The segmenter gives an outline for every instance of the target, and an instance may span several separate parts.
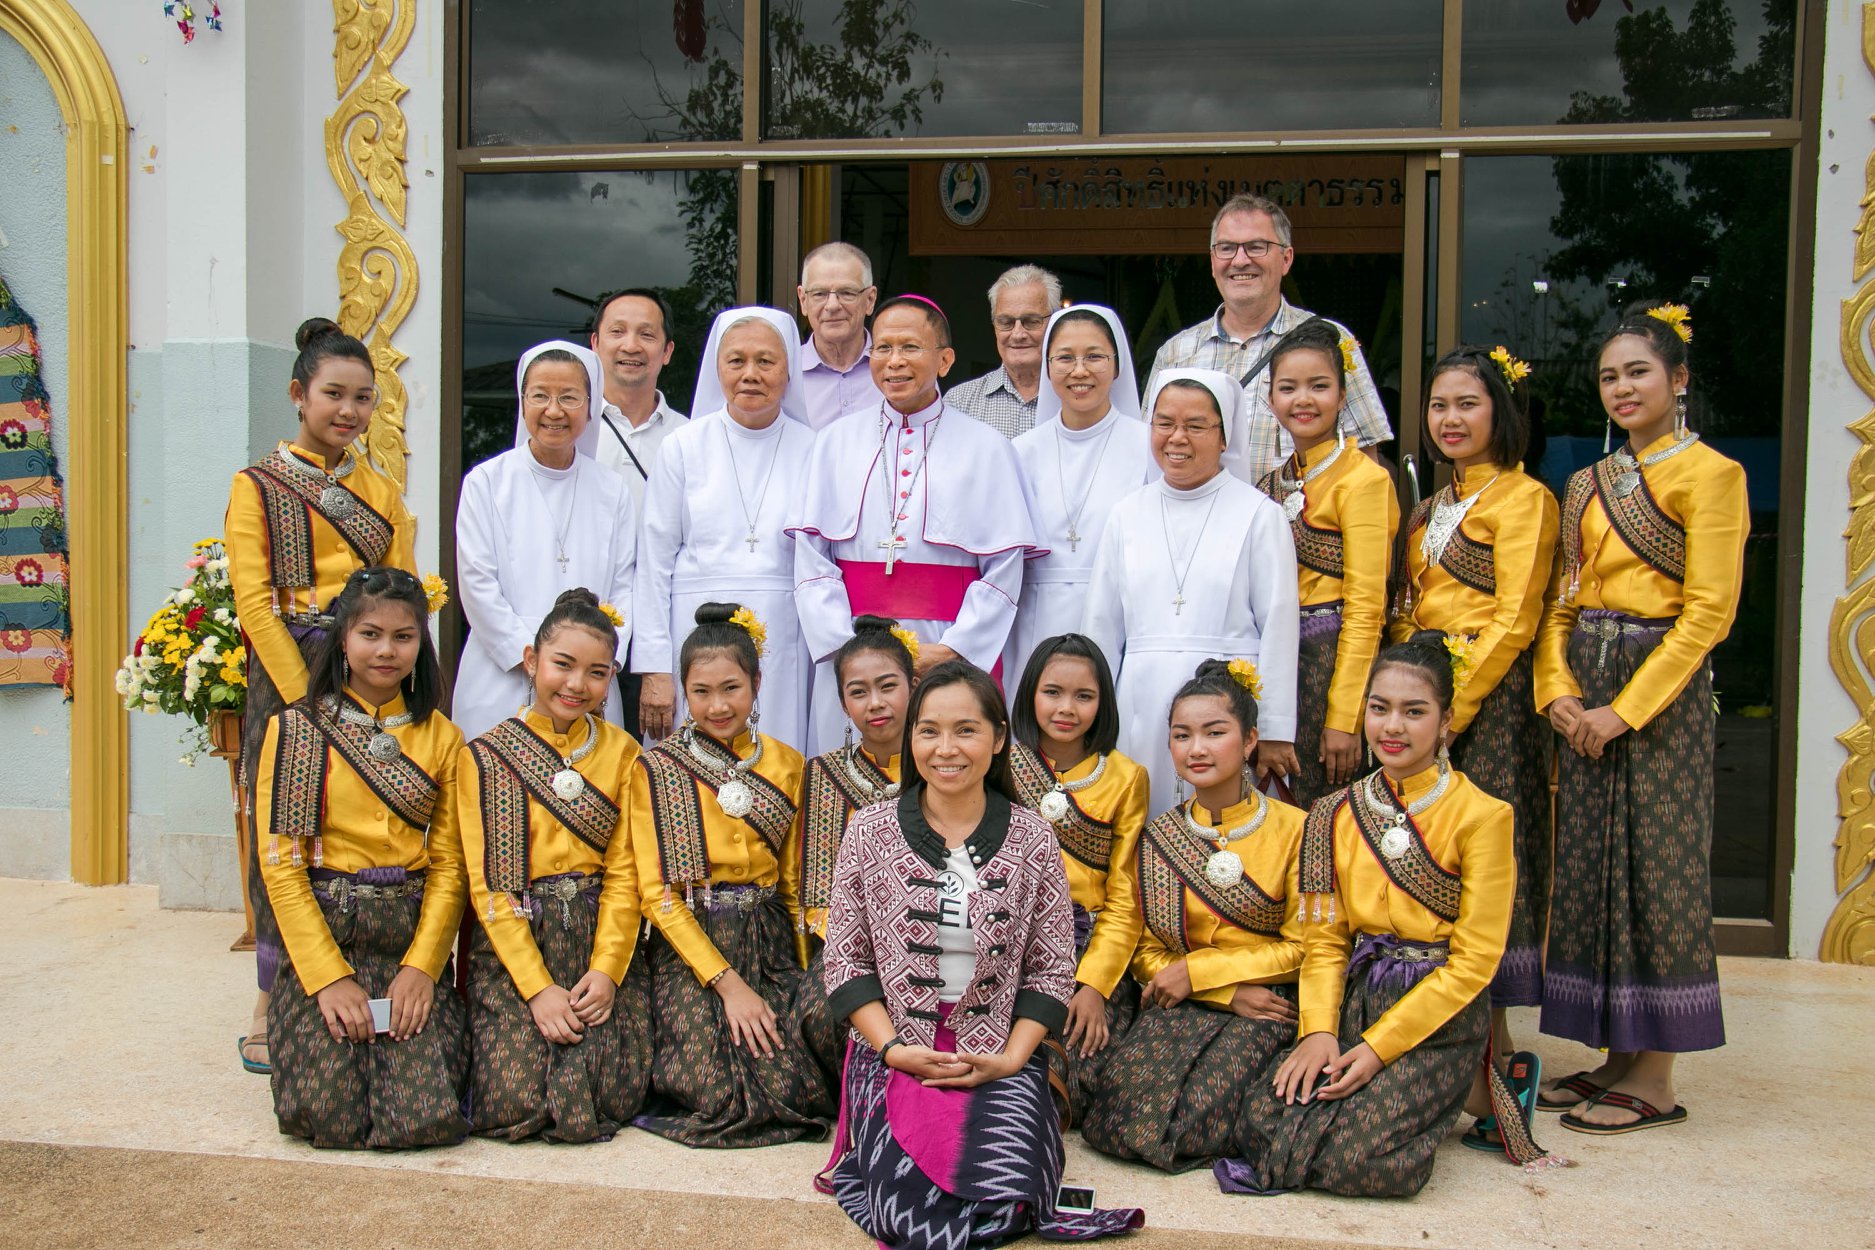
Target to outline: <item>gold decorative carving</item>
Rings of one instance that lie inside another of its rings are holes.
[[[335,90],[340,103],[325,125],[327,164],[347,204],[347,216],[336,228],[344,240],[338,261],[340,304],[337,320],[343,329],[366,343],[374,363],[380,399],[365,442],[370,461],[403,489],[407,488],[406,391],[398,372],[408,357],[394,346],[393,337],[414,304],[419,286],[416,255],[402,234],[406,211],[407,123],[399,102],[409,89],[391,73],[414,30],[416,0],[333,0]]]
[[[1827,961],[1875,965],[1875,840],[1875,670],[1875,579],[1867,576],[1875,557],[1875,409],[1847,426],[1860,442],[1848,472],[1850,519],[1846,532],[1846,589],[1833,606],[1830,622],[1830,662],[1836,676],[1859,710],[1856,723],[1836,737],[1848,754],[1838,776],[1839,827],[1835,843],[1835,884],[1839,899],[1823,933],[1818,956]],[[1861,200],[1852,277],[1863,286],[1841,306],[1840,349],[1846,369],[1865,394],[1875,401],[1875,279],[1868,278],[1875,265],[1875,152],[1865,165],[1865,192]],[[1866,67],[1875,75],[1875,3],[1862,4],[1862,52]]]

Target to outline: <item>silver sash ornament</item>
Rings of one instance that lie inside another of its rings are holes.
[[[1281,505],[1287,519],[1293,524],[1302,514],[1306,505],[1306,486],[1327,471],[1339,458],[1345,445],[1344,439],[1338,435],[1334,450],[1298,482],[1290,474],[1288,461],[1284,463],[1278,473],[1277,481],[1279,490],[1287,485],[1288,489],[1281,499]]]
[[[1107,765],[1107,755],[1100,755],[1092,772],[1086,777],[1073,782],[1065,782],[1057,778],[1052,789],[1040,799],[1036,810],[1052,824],[1058,825],[1068,817],[1070,809],[1069,794],[1080,792],[1096,784],[1102,777]]]
[[[1670,446],[1637,460],[1627,445],[1618,448],[1613,454],[1619,469],[1614,479],[1613,488],[1618,497],[1626,498],[1641,486],[1642,478],[1641,469],[1664,461],[1688,449],[1701,439],[1698,433],[1689,433]]]
[[[1437,565],[1442,559],[1445,550],[1466,515],[1501,474],[1495,475],[1471,496],[1462,500],[1458,499],[1455,485],[1448,485],[1437,494],[1425,531],[1422,536],[1421,551],[1429,567]]]
[[[754,791],[742,777],[759,763],[764,753],[764,740],[760,734],[753,734],[754,748],[746,760],[738,760],[732,768],[725,768],[697,743],[693,726],[687,724],[683,730],[684,746],[693,759],[715,783],[717,803],[724,814],[732,819],[743,819],[753,811],[755,803]]]
[[[550,776],[549,784],[554,794],[564,802],[573,802],[583,794],[587,784],[585,778],[574,767],[589,755],[596,746],[599,734],[599,725],[594,715],[589,712],[583,716],[587,730],[587,737],[580,747],[562,757],[563,767]],[[525,708],[521,719],[525,719]]]
[[[394,763],[401,755],[401,747],[397,739],[387,731],[410,724],[415,720],[414,714],[408,711],[381,719],[342,702],[334,695],[321,701],[323,711],[349,725],[374,730],[366,745],[366,754],[373,760],[382,764]]]
[[[1381,853],[1388,861],[1397,861],[1406,855],[1411,848],[1412,836],[1407,824],[1409,818],[1415,818],[1444,795],[1449,787],[1451,776],[1450,765],[1441,759],[1437,781],[1428,792],[1402,810],[1394,806],[1380,770],[1370,775],[1366,783],[1366,795],[1369,805],[1390,822],[1383,831],[1380,842]]]
[[[1244,824],[1228,830],[1215,830],[1198,824],[1190,814],[1195,801],[1180,808],[1181,817],[1188,832],[1198,839],[1212,844],[1217,848],[1207,860],[1203,869],[1206,880],[1219,889],[1229,889],[1240,883],[1245,875],[1241,855],[1227,848],[1232,844],[1256,832],[1266,820],[1270,809],[1270,803],[1254,790],[1249,791],[1257,797],[1257,809]]]

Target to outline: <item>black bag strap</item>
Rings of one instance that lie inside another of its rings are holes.
[[[642,478],[648,482],[648,472],[618,428],[609,415],[601,414],[601,418],[607,428],[614,436]]]

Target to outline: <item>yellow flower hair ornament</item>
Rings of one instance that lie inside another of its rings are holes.
[[[1452,670],[1455,693],[1462,690],[1468,682],[1472,674],[1474,641],[1464,635],[1446,634],[1444,643]]]
[[[1351,377],[1356,372],[1356,361],[1355,352],[1360,346],[1359,342],[1350,335],[1344,334],[1339,340],[1338,344],[1341,363],[1344,374]]]
[[[902,626],[895,626],[890,628],[889,633],[906,649],[915,667],[919,654],[919,640],[912,631]]]
[[[766,629],[752,611],[745,607],[740,607],[731,617],[728,623],[742,629],[749,634],[754,643],[758,658],[762,657],[765,653]]]
[[[1489,353],[1489,357],[1497,366],[1509,385],[1514,386],[1531,376],[1532,370],[1528,363],[1513,356],[1506,346],[1498,345]]]
[[[449,585],[440,575],[432,573],[423,576],[420,580],[420,584],[426,598],[428,611],[433,616],[449,603]]]
[[[1230,660],[1227,666],[1229,676],[1250,693],[1253,699],[1260,701],[1263,696],[1263,683],[1254,662],[1244,658]]]
[[[606,617],[615,628],[623,627],[625,623],[625,618],[615,607],[608,602],[601,602],[598,606],[599,612]]]
[[[1646,315],[1666,323],[1684,343],[1690,343],[1692,336],[1692,328],[1690,322],[1690,310],[1688,306],[1679,304],[1665,304],[1648,309]]]

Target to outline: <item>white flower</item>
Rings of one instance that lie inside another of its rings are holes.
[[[183,765],[192,768],[195,766],[195,757],[189,753],[179,757],[179,762]]]
[[[192,588],[185,586],[174,593],[173,602],[179,605],[186,604],[194,600],[195,594]]]
[[[233,617],[231,612],[226,608],[217,608],[213,614],[213,619],[219,624],[226,626],[233,624]]]
[[[160,665],[160,659],[156,654],[146,651],[139,659],[140,666],[145,673],[154,672]]]
[[[153,691],[145,691],[142,696],[143,702],[153,708],[158,702],[158,694]]]

